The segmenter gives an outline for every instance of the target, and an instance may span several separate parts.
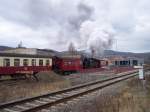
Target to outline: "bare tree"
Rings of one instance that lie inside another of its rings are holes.
[[[73,55],[76,54],[76,50],[74,44],[71,42],[69,45],[68,49],[69,53]]]

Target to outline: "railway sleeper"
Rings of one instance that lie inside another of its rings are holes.
[[[33,100],[35,101],[31,102],[37,106],[33,106],[36,107],[41,106],[42,105],[47,103],[44,103],[37,100]]]
[[[69,105],[73,105],[77,103],[74,101],[67,101],[68,106]]]
[[[30,107],[34,107],[39,106],[39,105],[32,103],[26,103],[24,104]]]
[[[38,112],[60,112],[57,110],[59,110],[57,106],[52,106],[46,109],[42,109],[41,111]]]
[[[50,112],[52,111],[56,111],[57,109],[57,107],[55,106],[51,106],[50,108]]]
[[[14,107],[24,110],[29,109],[29,107],[18,105],[17,105]]]
[[[62,94],[68,96],[69,96],[76,93],[79,93],[79,91],[74,90],[70,91]]]
[[[20,109],[16,107],[12,107],[10,108],[6,108],[5,107],[4,112],[19,112],[20,110]]]
[[[35,100],[35,102],[42,104],[44,104],[49,103],[44,101],[39,100]]]
[[[52,100],[48,98],[40,98],[40,100],[47,102],[51,102]]]
[[[48,109],[44,109],[39,112],[50,112],[50,110]]]
[[[21,106],[22,106],[26,108],[31,108],[34,107],[25,103],[23,104],[18,105]]]
[[[61,95],[57,95],[54,97],[63,98],[63,96]]]
[[[8,108],[5,109],[1,111],[4,112],[19,112]]]
[[[56,100],[62,99],[62,97],[51,96],[53,97],[49,97],[49,99]]]

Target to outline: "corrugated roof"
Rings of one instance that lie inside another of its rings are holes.
[[[0,56],[3,57],[23,57],[36,58],[49,58],[53,57],[49,55],[50,56],[46,55],[42,55],[38,54],[34,55],[30,54],[23,54],[9,53],[0,53]]]
[[[60,55],[55,57],[66,59],[70,59],[71,57],[71,59],[75,58],[73,59],[77,58],[81,58],[81,55]]]

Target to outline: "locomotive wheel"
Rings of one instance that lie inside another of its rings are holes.
[[[21,74],[12,74],[14,75],[10,75],[12,79],[20,79],[25,78],[25,76]]]
[[[67,75],[71,74],[70,73],[69,71],[66,71],[62,74]]]
[[[35,75],[38,73],[34,73],[33,76],[37,82],[39,81],[38,77]]]

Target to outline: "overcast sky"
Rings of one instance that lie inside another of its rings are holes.
[[[73,42],[78,49],[83,49],[87,45],[89,40],[94,37],[95,32],[100,31],[98,30],[91,32],[90,29],[103,29],[107,32],[111,31],[113,41],[113,45],[111,49],[122,51],[141,52],[149,52],[150,50],[149,44],[150,40],[150,0],[0,0],[0,45],[3,45],[16,47],[19,42],[22,41],[24,46],[28,47],[37,48],[46,48],[58,50],[66,50],[70,42]],[[93,33],[90,39],[81,38],[86,35],[90,35],[89,32]],[[101,33],[96,33],[96,35],[101,35]]]

